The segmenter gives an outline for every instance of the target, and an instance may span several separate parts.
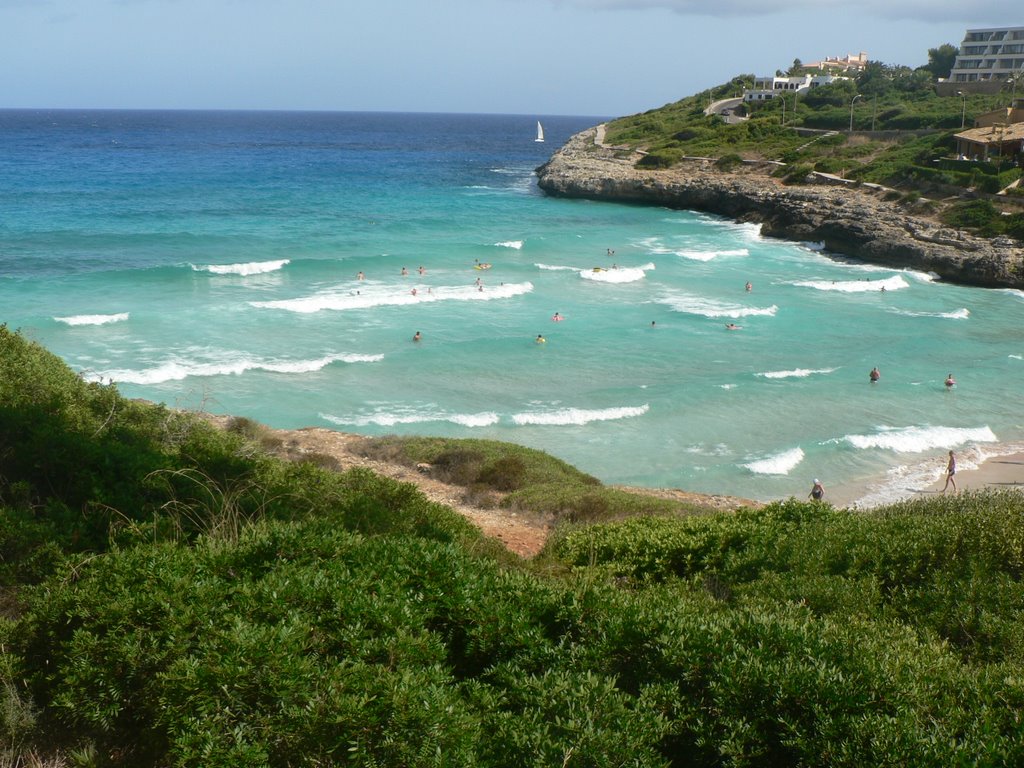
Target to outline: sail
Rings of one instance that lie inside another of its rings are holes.
[[[537,136],[535,140],[537,142],[544,142],[544,134],[542,124],[537,120]]]

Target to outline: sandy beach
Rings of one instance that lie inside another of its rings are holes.
[[[975,467],[958,468],[954,478],[958,491],[967,491],[989,489],[1011,489],[1024,490],[1024,452],[992,458]],[[945,472],[940,479],[919,493],[922,495],[939,494],[945,485]],[[946,493],[952,493],[952,485]]]
[[[934,478],[922,483],[923,468],[930,463],[924,462],[915,463],[912,474],[904,478],[906,484],[902,488],[896,480],[890,480],[878,486],[859,483],[831,486],[826,482],[826,500],[837,507],[870,508],[890,503],[897,498],[923,498],[941,494],[945,485],[947,452],[936,452],[927,473],[926,478]],[[957,470],[955,477],[957,492],[987,490],[1024,490],[1024,451],[1016,451],[1002,455],[978,458],[975,450],[963,452],[955,451],[957,459]],[[949,495],[954,492],[951,485],[946,491]],[[884,488],[879,495],[879,487]]]

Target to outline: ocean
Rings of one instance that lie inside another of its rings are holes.
[[[542,449],[609,483],[731,494],[764,500],[804,496],[819,477],[833,498],[867,507],[912,495],[942,474],[947,449],[957,449],[961,467],[1024,449],[1022,406],[1024,293],[949,285],[927,274],[870,266],[824,252],[819,245],[761,238],[758,227],[684,210],[549,198],[537,189],[535,171],[569,136],[602,120],[598,117],[344,113],[57,111],[0,111],[0,320],[50,349],[89,380],[114,381],[122,394],[181,407],[250,417],[277,429],[319,426],[368,435],[413,434],[500,439]],[[539,118],[548,141],[534,142]]]

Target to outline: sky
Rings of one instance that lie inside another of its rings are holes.
[[[968,27],[1024,26],[1024,5],[1018,0],[989,0],[984,4],[953,0],[535,0],[71,0],[0,0],[0,108],[250,109],[482,113],[615,117],[658,107],[744,74],[768,75],[802,61],[866,51],[872,61],[917,66],[927,63],[927,51],[944,43],[960,44]]]

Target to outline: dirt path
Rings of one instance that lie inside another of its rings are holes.
[[[375,460],[362,455],[360,447],[365,437],[324,428],[311,427],[295,430],[267,430],[271,435],[281,441],[277,453],[285,458],[298,459],[305,455],[316,454],[330,456],[342,471],[358,466],[399,481],[415,484],[429,500],[449,507],[469,520],[485,535],[501,542],[512,552],[524,558],[531,558],[540,552],[551,530],[551,525],[538,517],[499,508],[482,508],[465,503],[465,489],[460,486],[443,483],[415,469],[400,464]],[[692,503],[722,511],[738,509],[743,506],[758,506],[757,502],[728,496],[697,494],[675,489],[650,489],[619,486],[626,491]],[[201,414],[222,429],[229,423],[230,417]]]

